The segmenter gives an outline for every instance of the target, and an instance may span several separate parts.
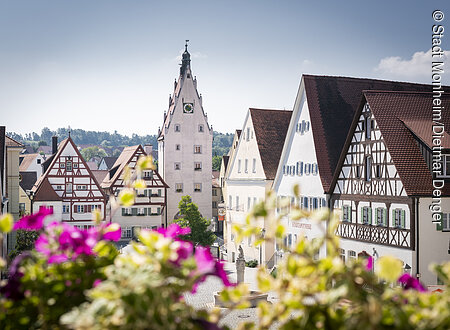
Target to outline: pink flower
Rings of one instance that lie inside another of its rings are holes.
[[[175,238],[180,235],[186,235],[190,233],[191,231],[189,227],[183,228],[181,227],[177,224],[175,223],[168,226],[167,229],[163,228],[161,228],[157,229],[157,232],[168,238]]]
[[[176,251],[178,256],[174,263],[177,265],[180,265],[180,262],[187,259],[192,256],[193,249],[193,245],[191,242],[187,241],[178,240],[177,243],[178,241],[179,246]]]
[[[215,260],[211,254],[209,249],[204,247],[197,247],[196,249],[194,258],[195,258],[197,265],[197,270],[192,274],[195,276],[200,276],[200,280],[192,287],[192,292],[195,293],[199,283],[204,281],[208,275],[218,276],[222,281],[224,285],[228,287],[233,285],[228,279],[227,275],[224,269],[224,264],[219,261]]]
[[[105,228],[105,232],[103,235],[102,239],[112,241],[116,241],[120,240],[121,236],[121,228],[118,224],[114,223],[110,224],[108,224]]]
[[[98,286],[102,281],[100,279],[96,279],[93,283],[93,286],[94,288]]]
[[[421,292],[425,292],[427,291],[425,288],[418,279],[414,278],[409,274],[405,273],[399,277],[398,282],[402,283],[404,286],[405,290],[411,289],[416,290]]]
[[[53,210],[49,208],[42,207],[38,212],[27,216],[22,217],[18,222],[16,222],[13,229],[16,230],[20,229],[25,230],[31,231],[34,230],[38,230],[42,228],[44,219],[47,216],[53,214]]]
[[[369,256],[367,259],[366,268],[367,271],[372,271],[373,269],[373,257]]]

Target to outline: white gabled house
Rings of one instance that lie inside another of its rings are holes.
[[[126,245],[132,238],[136,228],[147,228],[154,229],[167,226],[166,208],[167,202],[167,185],[156,170],[147,169],[142,172],[141,179],[145,181],[146,188],[136,190],[136,197],[134,205],[130,207],[121,207],[115,213],[110,215],[110,220],[120,225],[122,229],[122,238],[118,245]],[[108,174],[104,179],[101,185],[108,195],[118,196],[121,190],[126,187],[124,180],[125,169],[127,165],[133,175],[139,158],[147,155],[141,145],[137,145],[124,148],[122,152],[110,169]]]
[[[341,237],[340,252],[343,260],[354,258],[360,255],[372,255],[375,260],[384,255],[392,255],[403,261],[404,270],[418,277],[427,285],[439,284],[437,277],[428,268],[430,264],[448,261],[450,252],[450,171],[444,171],[450,164],[450,117],[447,112],[442,112],[441,122],[444,126],[441,143],[442,149],[438,152],[433,151],[433,124],[430,105],[434,102],[432,93],[416,92],[397,92],[365,91],[360,105],[353,121],[333,183],[333,193],[331,197],[333,207],[341,210],[341,220],[336,234]],[[433,178],[444,182],[439,198],[433,198]],[[432,204],[439,205],[438,215],[441,223],[433,223]],[[450,107],[450,94],[441,94],[442,108]],[[441,175],[433,177],[432,170],[434,163],[441,164]]]
[[[53,221],[63,221],[79,227],[87,227],[93,225],[91,212],[98,209],[105,217],[106,205],[106,196],[74,143],[70,137],[62,141],[56,149],[56,141],[54,136],[53,141],[53,150],[54,154],[47,159],[43,165],[44,172],[32,188],[32,212],[37,212],[42,206],[52,208],[54,213],[46,218],[46,223]]]
[[[251,237],[242,242],[236,242],[231,230],[233,224],[245,224],[245,217],[255,203],[264,199],[267,192],[271,189],[285,137],[292,111],[253,109],[251,108],[248,112],[235,150],[229,162],[225,177],[226,191],[224,198],[227,207],[226,218],[226,243],[228,260],[234,262],[238,255],[238,246],[242,246],[246,260],[256,259],[260,263],[264,264],[273,256],[273,247],[267,244],[261,248],[254,246],[255,237]],[[261,228],[265,228],[262,218],[259,224]]]
[[[355,114],[360,104],[363,90],[371,90],[424,91],[429,90],[430,86],[426,85],[356,78],[308,75],[303,75],[295,102],[292,116],[273,186],[278,198],[286,197],[301,207],[311,210],[330,206],[329,202],[331,190],[331,186],[346,139]],[[285,243],[289,246],[293,246],[300,234],[305,235],[309,240],[322,235],[320,229],[310,219],[302,219],[298,221],[292,221],[286,216],[283,221],[287,229]],[[294,184],[300,184],[301,199],[294,200],[292,189]],[[323,257],[326,251],[324,246],[319,253]]]

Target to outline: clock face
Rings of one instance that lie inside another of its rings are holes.
[[[183,108],[183,112],[186,113],[193,113],[193,104],[191,103],[185,103]]]

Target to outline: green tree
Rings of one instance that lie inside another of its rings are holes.
[[[97,157],[101,158],[107,156],[107,154],[104,149],[102,149],[97,146],[91,146],[93,147],[88,147],[81,150],[81,153],[83,157],[86,161],[90,161],[92,158]]]
[[[16,243],[14,249],[10,252],[9,256],[10,260],[12,260],[17,256],[21,254],[22,252],[27,251],[34,249],[35,242],[37,239],[39,235],[36,231],[32,231],[18,230],[16,233]]]
[[[197,205],[193,203],[191,197],[188,195],[182,197],[181,201],[179,203],[179,214],[182,218],[175,220],[175,223],[177,223],[182,227],[188,227],[191,229],[191,233],[180,237],[184,239],[192,242],[194,245],[209,246],[213,244],[216,238],[212,231],[208,230],[208,226],[210,225],[210,221],[202,217]]]
[[[221,156],[213,156],[212,161],[212,170],[220,170],[220,169],[222,158]]]

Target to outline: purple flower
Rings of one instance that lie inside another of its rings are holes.
[[[180,235],[186,235],[190,233],[191,231],[189,227],[183,228],[181,227],[177,224],[175,223],[170,225],[166,228],[161,228],[157,229],[157,232],[168,238],[175,238]]]
[[[21,279],[24,275],[20,269],[20,266],[23,260],[31,257],[31,253],[28,251],[21,254],[14,259],[9,269],[9,275],[7,283],[2,287],[0,287],[0,293],[4,294],[6,298],[17,301],[23,298],[24,294],[21,289],[20,285],[21,283]]]
[[[193,249],[193,245],[191,242],[187,241],[177,240],[178,247],[176,250],[178,256],[176,260],[173,262],[177,265],[180,265],[180,262],[187,259],[192,256]]]
[[[13,229],[16,230],[20,229],[32,231],[30,230],[38,230],[42,228],[44,219],[47,216],[53,214],[53,210],[49,208],[42,207],[38,212],[21,218],[18,222],[16,222]]]
[[[102,281],[100,279],[96,279],[93,283],[93,286],[94,288],[98,286]]]
[[[411,289],[416,290],[421,292],[425,292],[427,291],[425,287],[423,286],[419,280],[413,277],[409,274],[405,273],[399,277],[398,282],[402,283],[404,286],[405,290]]]
[[[196,261],[197,265],[197,269],[193,275],[196,276],[200,276],[200,280],[192,287],[192,292],[195,293],[199,283],[204,281],[208,275],[218,276],[222,281],[224,285],[228,287],[233,285],[228,279],[227,275],[224,269],[224,265],[222,262],[215,260],[211,254],[209,249],[201,246],[196,248],[194,257]]]
[[[367,259],[366,268],[367,271],[372,271],[373,269],[373,257],[369,256]]]
[[[111,223],[113,224],[108,224],[105,228],[105,232],[103,235],[102,239],[112,241],[116,241],[120,240],[121,236],[121,229],[119,225],[115,223]]]

